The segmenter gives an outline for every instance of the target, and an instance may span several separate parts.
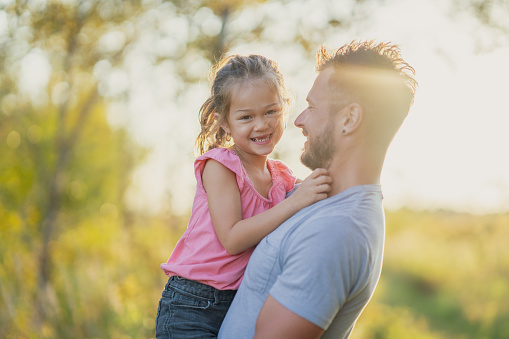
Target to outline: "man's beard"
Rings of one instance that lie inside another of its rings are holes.
[[[308,138],[307,144],[307,148],[301,156],[301,160],[302,164],[311,169],[322,168],[328,169],[331,163],[333,155],[336,150],[336,146],[334,143],[334,125],[332,121],[329,121],[324,131],[318,136],[314,138]]]

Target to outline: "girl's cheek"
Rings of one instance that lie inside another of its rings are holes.
[[[284,124],[284,115],[282,114],[277,114],[272,116],[268,119],[274,123],[280,124]]]

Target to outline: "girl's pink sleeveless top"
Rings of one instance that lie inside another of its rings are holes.
[[[269,209],[285,199],[286,193],[294,188],[295,178],[290,171],[282,162],[268,159],[267,164],[272,177],[272,183],[267,200],[256,191],[239,158],[233,151],[223,148],[215,148],[197,158],[194,165],[197,187],[190,219],[187,229],[175,247],[167,263],[161,264],[162,270],[170,277],[176,275],[189,279],[201,282],[221,290],[232,289],[238,289],[246,266],[254,248],[249,249],[237,255],[230,255],[221,244],[214,230],[209,211],[206,193],[202,184],[202,173],[207,159],[214,159],[235,173],[241,197],[242,215],[243,219],[251,217]]]

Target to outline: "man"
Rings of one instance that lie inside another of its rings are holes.
[[[416,84],[413,68],[401,59],[398,47],[390,44],[368,41],[351,43],[329,53],[324,47],[318,51],[316,66],[318,75],[307,97],[308,106],[297,118],[295,123],[307,138],[301,158],[302,163],[311,169],[322,167],[327,169],[333,180],[329,198],[301,210],[261,241],[251,258],[240,288],[221,328],[218,338],[349,338],[357,319],[373,294],[381,272],[385,229],[380,176],[387,149],[406,116],[413,101]]]

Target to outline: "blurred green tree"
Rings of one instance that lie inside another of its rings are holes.
[[[501,30],[506,34],[509,34],[509,26],[506,20],[504,20],[505,16],[500,14],[505,13],[509,13],[509,5],[507,1],[501,0],[471,0],[466,2],[455,1],[456,6],[459,6],[464,9],[469,11],[480,20],[482,24],[489,26],[495,27]]]
[[[72,227],[100,213],[119,213],[124,224],[129,222],[129,212],[124,204],[123,195],[130,182],[130,175],[142,155],[142,150],[131,142],[125,131],[110,128],[106,114],[108,102],[122,96],[122,92],[110,93],[102,87],[98,66],[107,63],[112,69],[123,63],[125,49],[129,42],[125,35],[108,44],[108,36],[123,29],[140,8],[140,1],[98,1],[76,2],[42,1],[17,1],[6,4],[0,11],[3,27],[0,36],[0,100],[1,104],[0,127],[2,161],[0,165],[0,224],[2,228],[2,250],[12,249],[16,252],[1,257],[7,273],[2,278],[2,296],[5,305],[15,305],[22,294],[27,293],[34,304],[36,312],[27,314],[35,327],[42,326],[50,314],[55,314],[54,270],[54,256],[56,241],[64,229]],[[7,306],[7,318],[17,313]]]
[[[471,0],[467,1],[451,0],[452,6],[451,17],[459,17],[463,16],[476,19],[478,24],[478,29],[474,30],[472,37],[476,43],[477,52],[481,52],[500,47],[505,47],[509,42],[509,24],[507,17],[509,14],[509,3],[505,0]],[[482,31],[480,35],[478,31]]]

